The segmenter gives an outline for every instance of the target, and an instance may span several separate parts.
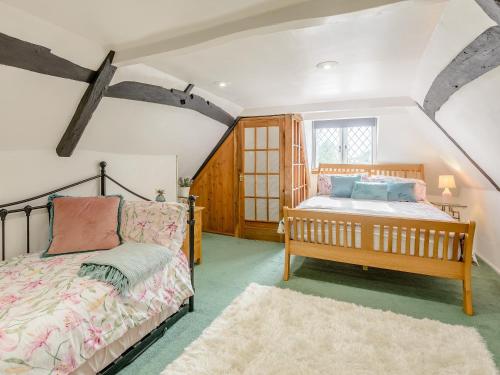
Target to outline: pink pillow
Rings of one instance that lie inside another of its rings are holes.
[[[69,197],[51,196],[48,201],[52,204],[50,222],[50,246],[43,256],[100,250],[107,250],[120,245],[119,228],[119,214],[122,198],[118,196],[90,197]]]
[[[318,194],[321,195],[331,195],[331,191],[332,187],[331,182],[331,175],[318,174]]]
[[[371,182],[415,182],[415,196],[417,201],[426,201],[426,184],[423,180],[412,178],[406,178],[394,176],[376,175],[371,176],[365,176],[361,179],[364,181]]]
[[[187,217],[187,206],[183,204],[175,202],[167,202],[161,203],[157,202],[137,201],[125,201],[122,211],[121,224],[121,236],[124,241],[129,242],[148,243],[161,245],[173,250],[179,250],[182,246],[184,239]]]

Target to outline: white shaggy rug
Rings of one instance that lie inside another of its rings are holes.
[[[294,291],[251,284],[181,355],[164,370],[163,375],[188,374],[245,374],[249,375],[284,374],[386,374],[454,375],[458,374],[485,375],[498,374],[493,361],[481,337],[475,329],[426,319],[421,320],[398,314],[363,307],[330,299],[306,295]]]

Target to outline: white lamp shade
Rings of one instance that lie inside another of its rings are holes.
[[[443,189],[450,188],[456,188],[455,180],[453,175],[440,175],[439,178],[439,188]]]

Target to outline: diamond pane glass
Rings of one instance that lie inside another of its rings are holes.
[[[370,164],[372,161],[372,131],[373,127],[367,126],[365,127],[350,127],[346,129],[347,135],[345,142],[347,146],[346,150],[347,152],[346,159],[347,163],[356,164]]]
[[[341,134],[342,128],[319,128],[315,130],[316,134],[316,166],[320,163],[342,163]]]

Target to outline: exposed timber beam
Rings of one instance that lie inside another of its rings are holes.
[[[424,99],[423,108],[430,117],[435,118],[435,114],[450,97],[462,87],[500,65],[500,26],[493,26],[486,30],[467,46],[437,75]]]
[[[31,43],[0,33],[0,64],[23,69],[39,73],[67,79],[90,83],[94,81],[96,75],[95,71],[80,66],[67,60],[52,54],[50,49],[36,44]]]
[[[194,180],[201,172],[218,150],[233,131],[236,126],[238,123],[241,117],[237,117],[233,122],[228,128],[216,145],[205,159],[204,161],[192,178]]]
[[[461,51],[436,77],[426,95],[422,107],[419,103],[415,103],[443,133],[463,154],[486,179],[494,186],[497,191],[500,191],[499,185],[479,165],[447,131],[440,125],[436,119],[436,114],[454,93],[458,91],[464,86],[500,65],[500,26],[494,26],[487,29]],[[490,18],[498,24],[500,23],[500,0],[476,0],[477,3]]]
[[[194,88],[194,84],[190,84],[192,83],[188,84],[188,85],[183,92],[186,94],[190,94],[193,88]]]
[[[91,82],[84,94],[67,128],[56,149],[58,155],[62,157],[67,157],[71,156],[79,141],[86,127],[109,85],[116,70],[116,67],[112,65],[114,55],[114,51],[110,51],[101,65],[93,82]]]
[[[134,100],[183,108],[191,109],[226,125],[231,126],[235,121],[234,117],[219,107],[199,96],[175,89],[167,89],[160,86],[152,85],[138,82],[128,81],[124,81],[109,87],[105,94],[106,97]]]
[[[313,0],[309,0],[245,18],[232,20],[228,22],[187,34],[172,38],[167,33],[163,38],[155,36],[155,40],[144,40],[137,43],[137,45],[119,49],[116,60],[119,65],[131,64],[149,56],[167,53],[183,53],[201,46],[211,46],[248,36],[319,25],[326,23],[329,17],[378,7],[403,1],[401,0]]]
[[[476,0],[477,3],[490,18],[498,24],[500,25],[500,0]]]

